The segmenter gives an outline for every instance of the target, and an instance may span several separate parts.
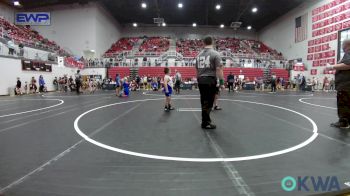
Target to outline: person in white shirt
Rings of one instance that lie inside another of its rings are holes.
[[[170,69],[168,68],[164,68],[164,74],[165,72],[164,80],[164,84],[165,102],[165,106],[164,111],[168,111],[173,110],[175,109],[171,106],[171,97],[173,89],[173,83],[172,79],[170,75]]]

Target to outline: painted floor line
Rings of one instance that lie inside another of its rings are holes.
[[[95,145],[108,150],[128,155],[146,158],[173,161],[198,162],[221,162],[225,161],[229,162],[234,161],[244,161],[260,159],[267,158],[284,154],[289,153],[302,148],[310,144],[317,138],[318,134],[318,128],[316,124],[312,119],[305,115],[299,112],[286,108],[279,106],[268,104],[256,102],[241,100],[223,99],[221,100],[228,101],[237,102],[248,103],[266,106],[276,108],[294,113],[308,120],[311,124],[313,128],[312,135],[306,140],[294,146],[285,149],[263,154],[259,154],[247,156],[240,157],[220,158],[207,158],[177,157],[165,156],[150,154],[143,153],[127,150],[110,146],[95,140],[91,138],[87,135],[80,129],[78,125],[81,118],[87,114],[94,111],[104,108],[112,106],[130,103],[144,102],[148,101],[163,100],[161,97],[157,99],[148,99],[132,100],[128,101],[109,104],[102,106],[94,108],[83,113],[75,119],[74,123],[74,127],[77,133],[87,141]],[[192,99],[199,99],[197,98],[174,98],[174,100],[179,99],[183,99],[187,100]]]
[[[318,107],[330,109],[337,110],[337,108],[333,107],[326,106],[315,104],[314,104],[304,101],[306,99],[313,99],[311,98],[301,98],[300,97],[299,102],[309,105]],[[333,98],[322,98],[325,99],[335,99]],[[320,99],[319,97],[318,99]]]
[[[5,192],[9,189],[20,184],[30,177],[31,176],[39,172],[44,170],[47,166],[57,161],[66,155],[70,152],[80,144],[86,140],[82,139],[76,143],[71,146],[67,149],[54,157],[30,172],[22,177],[18,179],[6,186],[0,189],[0,193],[4,193]],[[141,105],[142,104],[139,104],[121,114],[115,118],[105,124],[101,127],[90,134],[88,135],[91,137],[95,135],[103,130],[108,126],[110,125],[115,121],[129,113]]]
[[[51,108],[56,107],[63,104],[64,102],[63,100],[59,99],[44,99],[45,100],[52,100],[59,101],[60,103],[50,106],[37,109],[25,111],[23,112],[13,113],[11,114],[1,115],[0,118],[12,116],[16,116],[17,115],[29,113],[43,110]],[[33,99],[34,100],[44,101],[43,100],[43,99]]]
[[[220,162],[225,172],[228,176],[236,190],[237,191],[238,191],[240,195],[252,196],[256,196],[255,195],[251,190],[251,189],[239,173],[234,166],[232,162]],[[211,136],[207,130],[205,133],[206,138],[209,140],[209,144],[218,158],[222,158],[227,157],[227,156],[219,145]],[[194,116],[200,125],[201,121],[197,115],[197,114],[193,112]]]

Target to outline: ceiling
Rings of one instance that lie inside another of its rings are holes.
[[[277,18],[306,1],[304,0],[42,0],[38,1],[30,0],[20,0],[20,2],[23,6],[23,8],[35,8],[49,5],[77,3],[86,3],[90,1],[94,1],[101,2],[121,24],[137,23],[142,24],[153,24],[153,18],[160,17],[164,18],[167,25],[173,25],[177,24],[186,25],[192,25],[192,23],[197,23],[197,25],[207,25],[214,26],[222,24],[229,26],[231,22],[239,21],[242,22],[242,28],[251,25],[254,30],[258,31],[270,23]],[[141,2],[144,2],[148,5],[146,9],[141,9]],[[251,9],[254,7],[258,7],[258,13],[252,13]],[[222,9],[218,10],[215,9],[215,4],[220,4]],[[180,2],[183,4],[183,8],[179,9],[176,5]],[[12,0],[1,0],[11,4],[12,4]]]

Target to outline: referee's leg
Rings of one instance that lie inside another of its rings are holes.
[[[208,79],[210,80],[204,82],[200,82],[198,85],[200,92],[201,101],[202,113],[202,127],[204,127],[210,124],[211,124],[210,113],[212,109],[215,97],[216,89],[215,79],[212,80],[214,81],[209,81],[212,79]]]

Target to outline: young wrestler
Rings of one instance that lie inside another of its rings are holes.
[[[165,101],[165,106],[164,111],[168,111],[173,110],[175,109],[171,106],[171,98],[173,82],[171,77],[170,76],[170,69],[168,68],[164,68],[164,74],[165,72],[164,81],[164,85]]]

